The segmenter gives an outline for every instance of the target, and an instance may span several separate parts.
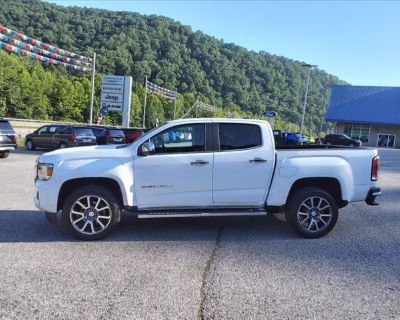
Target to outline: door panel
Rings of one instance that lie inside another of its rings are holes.
[[[274,160],[274,153],[273,146],[266,142],[271,140],[266,136],[262,136],[261,128],[257,125],[250,125],[232,124],[230,127],[225,124],[219,124],[219,137],[221,149],[226,149],[215,152],[214,157],[213,180],[213,202],[219,205],[224,203],[228,204],[247,205],[260,205],[264,203],[273,172]],[[226,137],[223,137],[225,131]]]
[[[138,158],[134,162],[134,181],[136,198],[139,208],[155,208],[209,206],[212,204],[212,175],[213,153],[205,153],[160,155],[156,155]],[[191,164],[198,160],[208,162],[208,164]]]
[[[134,162],[134,184],[137,204],[139,208],[173,208],[196,207],[207,207],[212,205],[212,180],[213,152],[206,147],[205,123],[194,123],[196,124],[180,125],[169,128],[153,136],[150,140],[155,146],[154,154],[142,157],[138,156]]]

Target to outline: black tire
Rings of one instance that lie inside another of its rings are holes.
[[[78,188],[69,195],[64,204],[62,211],[62,221],[67,230],[75,237],[84,240],[98,240],[104,238],[114,230],[120,220],[121,214],[121,210],[116,196],[111,190],[101,186],[91,185],[87,185]],[[94,205],[98,198],[102,198],[99,207]],[[95,209],[102,209],[101,206],[108,206],[110,209],[100,210]],[[74,212],[80,212],[80,214],[70,213],[74,208]],[[77,201],[81,202],[84,206],[78,205]],[[104,217],[100,218],[100,213]],[[101,225],[106,226],[103,229]],[[90,199],[86,200],[89,195]],[[71,221],[74,220],[75,224]],[[85,209],[84,207],[89,207]]]
[[[26,149],[32,151],[33,149],[34,151],[36,147],[35,146],[32,140],[30,139],[28,139],[25,143]]]
[[[63,142],[62,141],[59,145],[59,149],[63,149],[68,147],[67,143]]]
[[[3,152],[5,153],[0,153],[0,158],[7,158],[9,156],[9,152]]]
[[[286,219],[291,229],[296,233],[306,238],[319,238],[329,233],[336,224],[338,216],[338,207],[336,201],[329,192],[317,187],[305,187],[295,191],[288,200],[286,208]],[[322,209],[327,206],[327,208]]]

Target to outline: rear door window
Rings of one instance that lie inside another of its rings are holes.
[[[219,123],[219,143],[221,151],[234,150],[238,150],[252,148],[257,147],[262,145],[261,129],[258,125],[250,124],[228,123]]]
[[[63,128],[57,132],[60,134],[72,134],[72,130],[71,127],[65,127]]]
[[[49,126],[48,129],[48,133],[53,134],[57,132],[60,127],[58,126]]]

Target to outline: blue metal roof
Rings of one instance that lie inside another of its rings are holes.
[[[330,121],[343,122],[370,123],[377,124],[400,125],[400,87],[385,87],[363,86],[339,85],[333,85],[332,92],[326,116],[326,120]]]

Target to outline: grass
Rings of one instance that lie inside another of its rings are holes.
[[[20,137],[17,138],[17,143],[18,147],[24,147],[24,138]]]

